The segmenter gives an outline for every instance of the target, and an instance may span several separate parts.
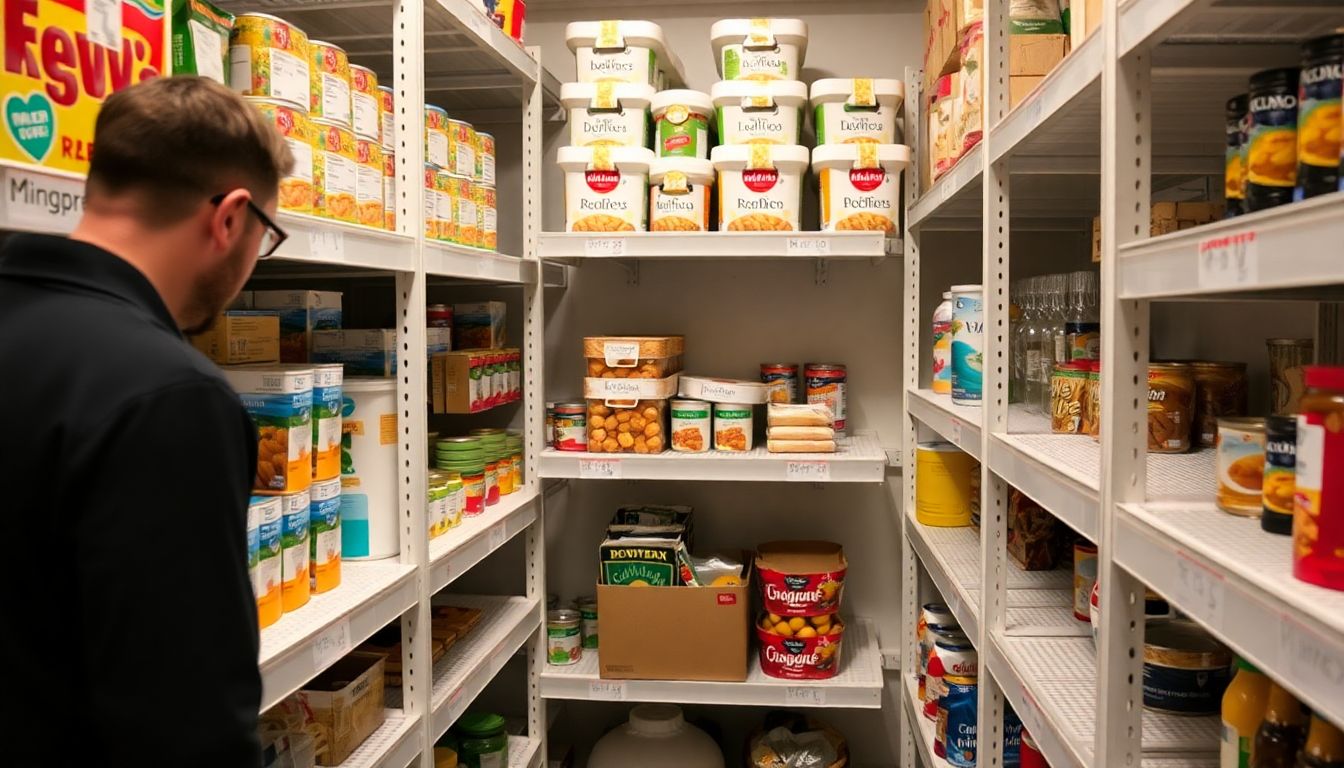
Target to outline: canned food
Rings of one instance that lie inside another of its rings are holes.
[[[346,127],[323,120],[313,120],[316,150],[314,157],[315,214],[329,218],[352,223],[356,221],[356,191],[358,174],[353,133]]]
[[[1188,365],[1176,363],[1154,363],[1149,366],[1148,380],[1147,427],[1147,450],[1151,453],[1180,453],[1189,450],[1191,443],[1191,432],[1195,398],[1194,380]]]
[[[291,174],[281,179],[279,187],[278,207],[283,210],[309,214],[313,213],[315,195],[313,173],[315,143],[312,124],[302,111],[278,100],[247,97],[248,101],[273,123],[286,140],[294,159],[294,163]]]
[[[1080,361],[1055,365],[1050,384],[1051,398],[1051,429],[1053,433],[1083,434],[1084,414],[1087,408],[1087,398],[1088,380],[1091,368],[1089,361]]]
[[[841,648],[845,626],[836,613],[803,618],[797,617],[772,624],[769,615],[763,616],[756,628],[760,649],[760,666],[765,675],[776,678],[796,680],[814,680],[827,679],[837,675],[841,664]]]
[[[1295,416],[1270,416],[1265,421],[1265,444],[1261,524],[1262,529],[1272,533],[1290,535],[1292,531],[1295,487],[1297,422]]]
[[[236,16],[229,40],[230,86],[244,95],[275,99],[302,110],[308,110],[311,87],[309,69],[309,41],[303,31],[279,18],[264,13],[245,13]]]
[[[587,427],[587,404],[581,401],[557,403],[554,409],[554,449],[562,451],[586,452],[588,440]]]
[[[1250,78],[1248,143],[1246,201],[1248,211],[1262,210],[1292,201],[1296,184],[1297,160],[1298,69],[1282,68],[1259,72]]]
[[[556,403],[553,401],[545,401],[545,410],[544,439],[545,446],[550,447],[554,445],[555,411]]]
[[[711,429],[711,405],[706,401],[673,399],[670,404],[671,416],[671,449],[676,452],[699,453],[707,450],[709,446],[709,436]]]
[[[714,448],[719,451],[742,452],[751,451],[753,443],[753,406],[749,404],[737,404],[715,403],[713,407],[714,431]]]
[[[356,222],[366,226],[382,228],[385,223],[384,174],[383,151],[376,140],[361,138],[355,138],[356,170]]]
[[[384,140],[382,134],[381,96],[376,74],[370,68],[351,64],[350,71],[352,128],[356,136],[373,140],[381,146],[393,146]]]
[[[439,214],[439,210],[437,182],[438,168],[432,164],[427,163],[424,168],[424,186],[425,190],[424,203],[424,236],[428,239],[435,240],[440,238],[442,225]]]
[[[1098,562],[1098,548],[1089,542],[1080,539],[1074,544],[1073,583],[1073,614],[1076,619],[1083,622],[1090,622],[1090,598],[1093,586],[1097,582]]]
[[[1271,415],[1285,415],[1297,413],[1299,402],[1305,392],[1305,367],[1312,363],[1314,352],[1314,343],[1312,339],[1275,338],[1267,340],[1271,389]]]
[[[960,640],[953,638],[943,638],[935,641],[935,651],[938,655],[942,663],[945,676],[969,677],[974,678],[978,676],[978,657],[975,648],[968,640]]]
[[[457,218],[453,197],[454,179],[448,172],[438,168],[435,175],[435,191],[436,213],[439,229],[438,239],[444,241],[455,241],[457,233],[460,227],[460,222]]]
[[[1248,390],[1246,372],[1246,364],[1198,361],[1190,364],[1196,390],[1194,424],[1192,442],[1202,446],[1213,447],[1216,442],[1219,418],[1244,416],[1248,408]]]
[[[949,765],[955,768],[975,768],[976,762],[978,705],[977,700],[977,680],[973,677],[954,676],[949,674],[945,679],[946,692],[939,706],[935,735],[935,754],[938,745],[942,745],[943,755]]]
[[[576,608],[580,614],[581,622],[582,645],[585,650],[597,650],[599,646],[598,603],[594,597],[584,597],[576,601]]]
[[[446,168],[453,173],[469,178],[473,177],[475,172],[475,149],[473,145],[472,132],[470,124],[460,120],[448,118],[446,124],[446,132],[448,143],[447,150],[448,156]]]
[[[485,198],[484,185],[477,181],[472,181],[472,196],[476,217],[476,241],[472,243],[473,247],[483,248],[485,241],[484,223],[485,205]]]
[[[960,285],[952,287],[953,317],[951,355],[951,396],[954,401],[965,403],[978,403],[982,400],[984,335],[983,312],[983,287],[979,285]]]
[[[390,231],[397,231],[396,218],[396,161],[394,153],[384,148],[383,159],[383,180],[384,196],[383,200],[384,228]]]
[[[310,44],[310,84],[309,113],[312,118],[328,120],[346,127],[351,127],[351,73],[347,52],[338,46],[324,41],[312,40]]]
[[[798,395],[799,365],[790,363],[762,363],[760,367],[761,382],[770,385],[769,402],[774,403],[795,403]]]
[[[1339,166],[1341,151],[1341,91],[1344,81],[1341,61],[1344,57],[1344,35],[1338,33],[1308,41],[1303,44],[1303,58],[1299,85],[1297,118],[1297,155],[1298,165],[1294,200],[1300,200],[1336,191],[1340,183]]]
[[[454,316],[452,306],[445,304],[432,304],[427,307],[426,313],[427,319],[427,327],[436,328],[451,328],[453,325],[453,320]]]
[[[477,145],[476,149],[478,162],[481,169],[480,178],[484,183],[492,186],[496,184],[496,146],[495,137],[488,133],[476,131]]]
[[[377,97],[379,101],[380,129],[380,138],[385,148],[395,148],[396,125],[395,98],[394,91],[389,86],[378,85],[377,90]]]
[[[478,212],[480,221],[482,242],[481,247],[494,251],[498,249],[498,229],[497,196],[495,187],[483,183],[476,185],[482,194]]]
[[[1264,418],[1224,418],[1218,420],[1217,455],[1217,506],[1225,512],[1243,516],[1257,516],[1261,513],[1266,439]]]
[[[934,527],[964,527],[970,524],[972,486],[971,477],[979,474],[979,464],[975,459],[952,444],[943,442],[917,443],[916,454],[916,497],[915,501],[916,519],[921,524]]]
[[[425,105],[425,122],[426,162],[447,170],[450,166],[449,153],[448,120],[447,112],[443,108],[431,105]]]
[[[1227,648],[1194,623],[1185,619],[1147,620],[1143,656],[1143,701],[1145,709],[1182,715],[1200,715],[1217,713],[1231,676],[1232,655]]]
[[[1242,146],[1245,141],[1244,122],[1248,109],[1248,94],[1241,94],[1228,99],[1225,109],[1225,168],[1224,181],[1225,187],[1226,215],[1230,217],[1245,213],[1244,194],[1245,169],[1242,163]]]
[[[1101,390],[1100,371],[1101,361],[1092,359],[1089,363],[1082,432],[1095,438],[1099,437],[1101,417]]]
[[[456,225],[456,237],[452,240],[457,244],[474,247],[478,241],[478,224],[474,189],[472,181],[467,177],[456,174],[451,174],[450,191],[454,206],[452,218]]]
[[[549,664],[559,666],[576,664],[582,656],[581,617],[579,612],[571,609],[556,609],[547,612],[547,660]]]
[[[846,402],[847,372],[845,366],[840,364],[824,364],[808,363],[804,370],[806,385],[805,397],[807,403],[818,403],[826,405],[831,410],[834,417],[834,429],[838,435],[846,432]]]

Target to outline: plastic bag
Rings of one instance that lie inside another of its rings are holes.
[[[835,763],[839,758],[836,748],[822,731],[792,732],[788,727],[778,727],[766,733],[753,744],[750,757],[753,768],[827,768]]]

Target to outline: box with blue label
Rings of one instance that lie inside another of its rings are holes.
[[[339,363],[344,365],[346,376],[393,376],[397,370],[397,332],[393,329],[366,329],[360,330],[317,331],[313,334],[312,357],[314,363]],[[452,331],[447,328],[426,328],[426,339],[429,356],[451,349]]]
[[[313,334],[318,331],[340,329],[342,325],[342,294],[338,292],[297,290],[293,291],[252,291],[252,305],[254,309],[278,311],[280,319],[280,354],[282,362],[309,362]]]

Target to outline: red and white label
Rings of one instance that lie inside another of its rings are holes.
[[[1258,281],[1258,238],[1254,229],[1200,240],[1197,247],[1197,268],[1198,284],[1201,289],[1232,289],[1251,286]]]
[[[735,594],[727,593],[722,593],[715,596],[716,597],[717,604],[723,606],[731,606],[737,604],[737,597]]]
[[[590,189],[600,194],[607,194],[616,189],[620,182],[620,172],[613,170],[590,170],[585,172],[585,181]]]
[[[776,184],[778,180],[778,171],[774,169],[747,169],[742,172],[742,180],[744,185],[753,192],[762,193],[771,190]]]
[[[886,179],[886,172],[880,168],[855,168],[850,170],[849,175],[851,185],[858,190],[865,192],[870,192],[878,188]]]

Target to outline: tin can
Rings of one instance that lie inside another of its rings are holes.
[[[979,403],[982,397],[983,379],[983,289],[981,285],[959,285],[952,287],[953,301],[952,343],[951,352],[952,384],[951,396],[954,401],[965,403]]]
[[[1262,507],[1266,439],[1265,422],[1263,418],[1224,418],[1218,420],[1217,457],[1217,505],[1222,511],[1241,516],[1259,516]]]
[[[960,640],[952,638],[943,638],[935,641],[935,648],[943,664],[945,676],[969,677],[974,678],[978,676],[978,655],[973,645],[967,640]]]
[[[714,450],[732,452],[747,452],[753,448],[753,406],[748,404],[714,403],[713,410]]]
[[[310,491],[304,490],[297,493],[281,495],[282,515],[281,535],[282,603],[284,612],[291,612],[307,604],[311,595],[309,529],[311,513]]]
[[[1048,768],[1048,764],[1039,750],[1035,740],[1024,726],[1021,731],[1021,739],[1019,768]]]
[[[1090,599],[1092,588],[1097,579],[1098,564],[1097,559],[1098,548],[1089,542],[1080,539],[1074,544],[1073,581],[1073,614],[1077,620],[1090,623]]]
[[[453,198],[454,180],[450,173],[440,169],[436,171],[435,184],[436,217],[439,227],[438,239],[443,241],[454,242],[462,222],[458,220]]]
[[[243,95],[274,99],[305,111],[309,109],[311,87],[309,69],[309,42],[306,33],[282,19],[264,13],[245,13],[236,16],[229,40],[230,86]]]
[[[1147,448],[1150,453],[1183,453],[1191,448],[1196,396],[1195,382],[1190,366],[1180,363],[1150,363],[1148,370],[1147,393]]]
[[[1299,72],[1295,67],[1260,71],[1250,78],[1249,109],[1250,118],[1248,136],[1246,203],[1248,211],[1256,211],[1291,202],[1293,198],[1298,164],[1297,153],[1298,98]]]
[[[252,496],[249,505],[249,516],[255,511],[257,517],[258,557],[254,575],[253,586],[256,599],[260,627],[266,627],[279,620],[283,611],[282,587],[281,535],[283,512],[282,498],[275,496]]]
[[[963,677],[948,675],[945,679],[946,692],[939,707],[934,747],[941,743],[946,762],[955,768],[976,768],[976,738],[978,708],[977,699],[977,680],[973,677]]]
[[[1090,361],[1080,361],[1069,363],[1055,364],[1050,383],[1051,401],[1051,429],[1052,433],[1075,434],[1083,434],[1084,414],[1087,408],[1088,379],[1090,374]]]
[[[393,89],[387,86],[379,85],[377,89],[377,95],[379,102],[380,128],[380,139],[384,147],[390,149],[395,147],[396,126],[395,95]]]
[[[356,176],[356,222],[365,226],[383,228],[385,224],[384,169],[383,150],[376,140],[356,137],[355,142]]]
[[[1013,709],[1010,703],[1005,700],[1003,724],[1003,768],[1020,768],[1021,752],[1021,740],[1023,729],[1023,725],[1019,717]]]
[[[1297,422],[1295,416],[1271,416],[1265,419],[1265,444],[1261,524],[1263,530],[1276,534],[1291,535],[1292,529],[1295,491]]]
[[[496,144],[495,137],[488,133],[477,131],[476,136],[477,141],[476,148],[478,163],[481,169],[480,178],[484,183],[492,186],[496,185]]]
[[[453,310],[451,305],[443,304],[432,304],[427,306],[427,327],[436,328],[451,328],[453,325]]]
[[[917,699],[921,701],[925,699],[926,673],[929,653],[933,646],[933,640],[929,630],[930,625],[936,626],[957,627],[957,621],[947,606],[941,603],[929,603],[923,605],[916,626],[917,662],[916,676],[918,685]]]
[[[337,477],[328,480],[314,481],[310,487],[309,556],[311,567],[310,586],[313,593],[324,593],[339,586],[341,579],[341,556],[340,503],[341,479]]]
[[[460,245],[475,247],[479,239],[474,187],[470,178],[453,173],[449,183],[450,195],[454,205],[452,218],[456,225],[456,236],[452,241]]]
[[[1298,403],[1305,391],[1304,367],[1311,364],[1314,356],[1314,343],[1312,339],[1271,338],[1267,340],[1271,389],[1271,415],[1290,415],[1298,412]]]
[[[485,189],[483,184],[477,181],[472,181],[472,197],[475,209],[476,219],[476,239],[472,246],[480,248],[485,248],[485,232],[484,228],[485,222]]]
[[[447,151],[448,155],[446,169],[455,174],[471,178],[475,175],[475,149],[473,142],[471,124],[448,117],[446,124],[446,133],[448,141]]]
[[[671,418],[671,449],[676,452],[699,453],[709,450],[711,429],[711,407],[708,402],[695,400],[673,399],[670,404]]]
[[[427,163],[424,168],[424,183],[425,191],[423,203],[424,207],[424,235],[426,239],[435,240],[440,239],[442,223],[439,217],[439,203],[437,183],[438,168],[432,164]]]
[[[1224,182],[1225,186],[1226,216],[1231,217],[1245,213],[1244,194],[1245,169],[1242,163],[1242,145],[1245,140],[1244,121],[1248,111],[1248,94],[1240,94],[1227,100],[1225,107],[1225,165]]]
[[[570,609],[556,609],[547,612],[547,660],[550,665],[565,666],[577,663],[582,655],[581,620],[580,612]]]
[[[387,231],[397,231],[396,196],[396,159],[394,153],[384,148],[383,159],[383,177],[384,199],[383,212],[384,216],[383,225]]]
[[[493,251],[498,249],[497,195],[495,187],[480,182],[476,187],[480,193],[480,200],[478,204],[478,217],[481,229],[481,247]]]
[[[599,650],[598,603],[594,597],[584,597],[576,601],[576,606],[581,618],[581,625],[582,645],[585,650]]]
[[[382,137],[383,117],[381,110],[381,95],[376,74],[369,68],[353,64],[350,67],[351,110],[352,129],[357,137],[369,139],[383,146],[390,146]]]
[[[808,363],[803,370],[806,383],[805,397],[807,403],[820,403],[830,408],[834,416],[834,429],[837,434],[844,434],[846,430],[846,403],[847,371],[844,364],[830,364]]]
[[[554,407],[554,449],[562,451],[586,452],[588,439],[587,430],[587,404],[580,401],[557,403]]]
[[[1299,80],[1297,136],[1297,174],[1294,200],[1300,200],[1336,191],[1340,185],[1339,162],[1341,151],[1341,95],[1344,79],[1341,62],[1344,57],[1344,34],[1337,33],[1307,41],[1302,47],[1303,57]]]
[[[769,397],[769,403],[793,403],[797,401],[799,384],[799,365],[791,363],[761,363],[760,368],[761,381],[770,386]]]
[[[312,124],[303,111],[282,101],[252,97],[246,97],[249,102],[273,123],[286,140],[294,159],[294,165],[289,175],[281,179],[279,187],[278,207],[283,210],[307,214],[313,213],[315,193],[313,176],[315,143]]]
[[[315,214],[331,219],[352,223],[356,221],[356,193],[358,173],[353,133],[346,127],[323,120],[312,120],[315,136],[314,171],[315,199]]]
[[[916,449],[916,518],[919,523],[935,527],[964,527],[970,524],[971,496],[971,475],[979,472],[979,464],[974,458],[950,443],[943,442],[919,443]]]
[[[310,44],[310,84],[309,113],[312,118],[328,120],[347,128],[351,128],[351,73],[347,52],[338,46],[324,41],[312,40]]]
[[[450,160],[447,112],[443,108],[431,105],[425,105],[425,120],[426,162],[434,165],[439,168],[446,169],[450,168]]]

